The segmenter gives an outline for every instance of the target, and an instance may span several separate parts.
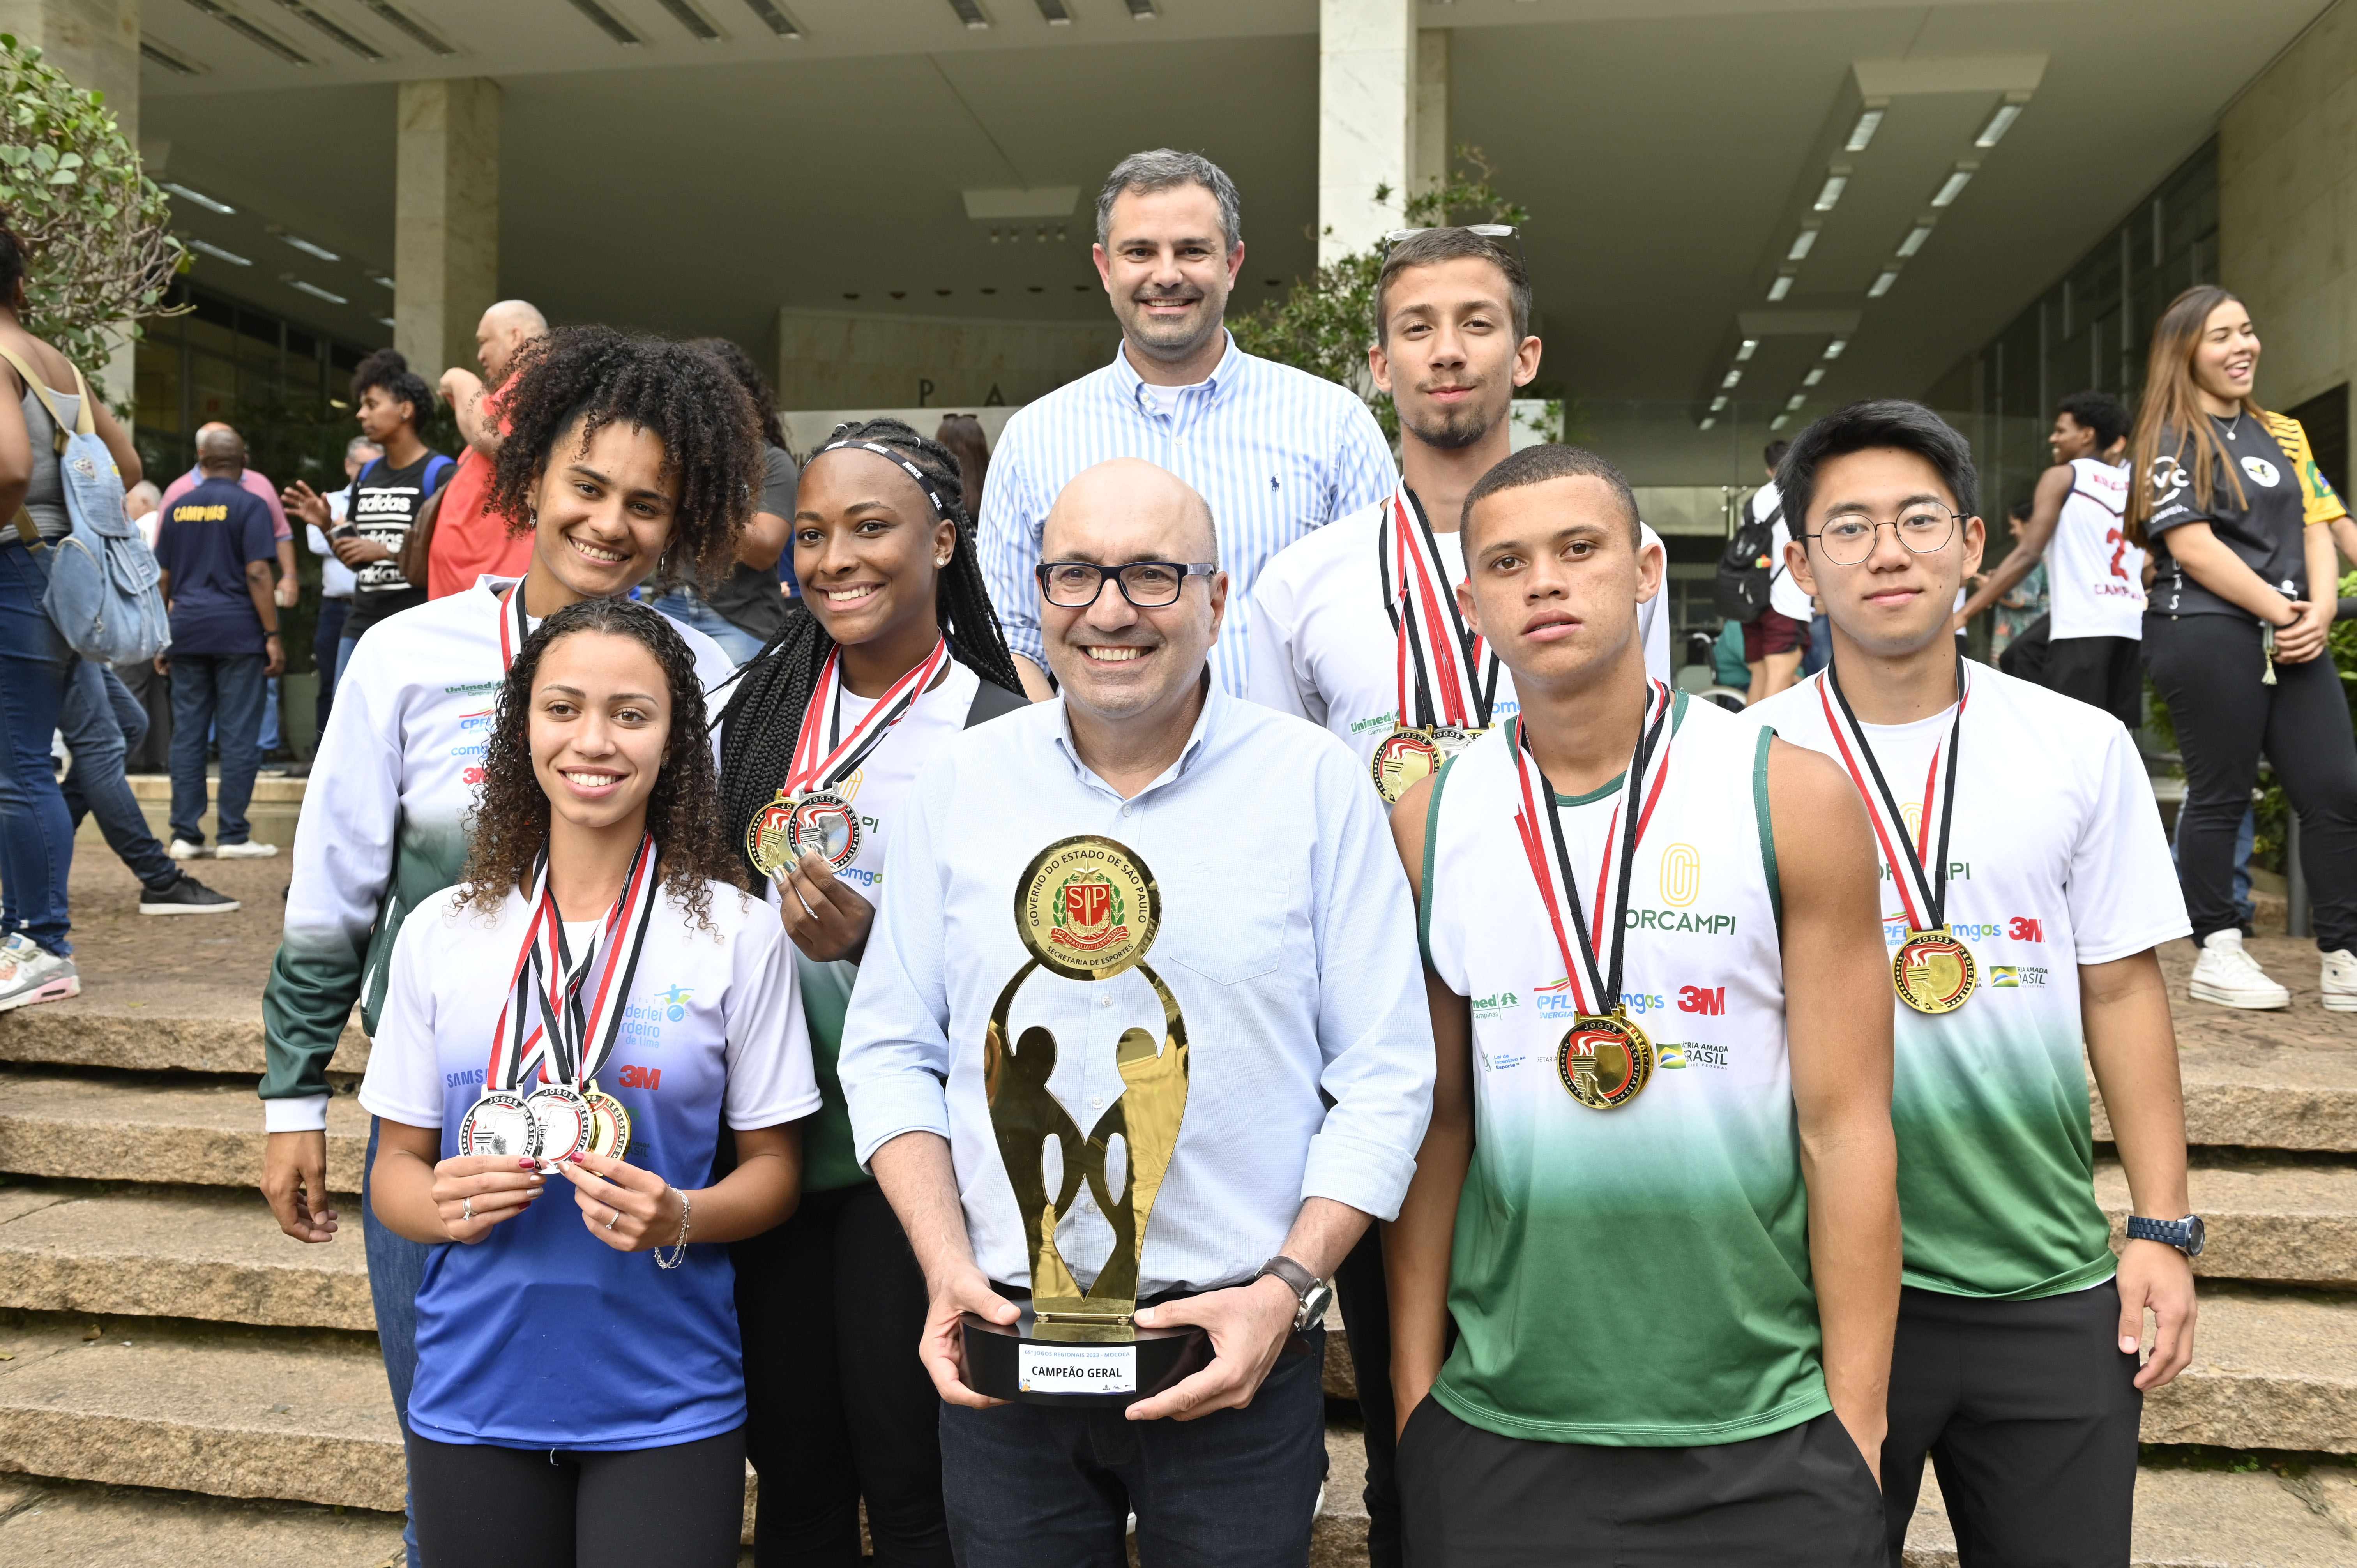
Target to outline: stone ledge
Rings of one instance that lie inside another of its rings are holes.
[[[164,1085],[156,1082],[22,1071],[0,1071],[0,1171],[52,1177],[251,1187],[259,1181],[264,1140],[262,1109],[251,1087],[204,1083]],[[328,1104],[328,1182],[333,1192],[359,1191],[369,1119],[354,1096],[338,1093]]]
[[[220,1499],[185,1493],[59,1481],[36,1482],[14,1477],[0,1479],[0,1563],[71,1564],[76,1568],[280,1568],[294,1563],[311,1568],[376,1568],[402,1560],[402,1516],[371,1511],[331,1509],[316,1505]]]
[[[2208,1444],[2230,1448],[2357,1453],[2357,1298],[2309,1292],[2271,1293],[2236,1285],[2214,1285],[2201,1290],[2193,1363],[2172,1384],[2147,1394],[2141,1435],[2147,1443]]]
[[[2189,1175],[2190,1199],[2207,1225],[2207,1244],[2194,1269],[2204,1279],[2248,1281],[2357,1291],[2357,1168],[2339,1164],[2303,1164],[2288,1158],[2195,1152]],[[2127,1184],[2116,1159],[2099,1159],[2095,1185],[2098,1197],[2112,1221],[2115,1249],[2124,1244],[2128,1202]]]
[[[250,1018],[188,1016],[165,1011],[155,1000],[143,1004],[117,985],[73,1002],[23,1008],[0,1015],[0,1061],[91,1067],[144,1071],[172,1070],[261,1076],[267,1067],[257,992]],[[328,1070],[356,1076],[366,1071],[370,1044],[355,1020],[345,1028]]]
[[[2357,1559],[2357,1477],[2312,1474],[2295,1482],[2265,1471],[2245,1474],[2147,1466],[2138,1471],[2129,1568],[2345,1568]],[[1905,1568],[1959,1568],[1956,1545],[1932,1470],[1927,1463],[1918,1506],[1909,1530],[1904,1558]]]

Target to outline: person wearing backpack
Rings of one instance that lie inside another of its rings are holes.
[[[1793,581],[1784,560],[1790,538],[1774,476],[1789,443],[1780,439],[1770,442],[1762,452],[1769,478],[1747,501],[1744,520],[1723,553],[1715,586],[1715,606],[1722,615],[1743,625],[1744,659],[1750,676],[1747,705],[1755,705],[1793,683],[1810,640],[1813,610],[1811,599]]]
[[[132,442],[101,401],[87,400],[83,381],[63,353],[25,330],[26,261],[22,243],[0,223],[0,1011],[79,994],[79,978],[70,956],[68,885],[74,828],[51,763],[50,742],[79,655],[46,607],[56,543],[78,532],[68,504],[69,460],[91,466],[88,485],[113,484],[119,519],[122,488],[143,478]],[[113,473],[97,471],[97,454],[85,440],[68,460],[61,420],[75,428],[87,424],[113,460]]]
[[[264,504],[239,484],[246,453],[241,437],[224,426],[202,432],[197,448],[204,480],[165,511],[155,551],[171,607],[172,646],[168,661],[159,658],[157,669],[173,676],[172,788],[169,854],[177,861],[217,854],[222,859],[274,857],[277,845],[252,842],[245,812],[258,769],[265,680],[283,672],[285,662],[272,571],[276,552],[272,516]],[[199,822],[207,803],[207,732],[216,731],[221,764],[217,812],[219,848],[207,849]]]

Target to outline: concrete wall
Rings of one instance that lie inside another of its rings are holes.
[[[1119,328],[1108,311],[1097,323],[1048,323],[886,315],[784,307],[778,314],[776,366],[779,406],[798,409],[954,407],[993,401],[1011,405],[1027,403],[1109,361],[1119,341]]]
[[[2265,406],[2284,409],[2357,376],[2357,5],[2335,5],[2232,105],[2221,119],[2219,157],[2221,279],[2249,306],[2265,347],[2256,390]]]

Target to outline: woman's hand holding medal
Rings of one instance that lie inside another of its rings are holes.
[[[684,1196],[656,1173],[592,1151],[569,1155],[556,1166],[576,1187],[576,1201],[589,1232],[610,1247],[626,1253],[670,1247],[682,1239],[686,1206]]]
[[[860,961],[875,918],[875,907],[860,894],[840,881],[823,854],[812,850],[779,874],[781,912],[786,931],[798,949],[814,962]]]
[[[498,1223],[521,1214],[545,1187],[533,1159],[504,1155],[474,1155],[444,1159],[434,1166],[432,1195],[444,1228],[451,1240],[470,1245],[481,1241]]]

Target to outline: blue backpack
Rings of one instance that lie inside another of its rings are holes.
[[[55,447],[63,482],[71,532],[53,542],[42,541],[28,512],[20,509],[14,522],[19,538],[47,575],[43,607],[69,646],[83,659],[115,664],[150,660],[169,647],[170,634],[157,562],[124,510],[124,487],[112,454],[95,431],[91,393],[78,369],[75,372],[80,404],[70,434],[40,375],[14,353],[0,348],[0,358],[10,363],[48,412],[56,430]]]

